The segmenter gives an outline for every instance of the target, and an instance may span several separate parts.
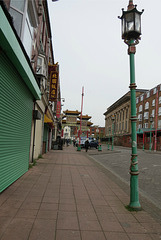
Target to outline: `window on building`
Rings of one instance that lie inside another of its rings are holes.
[[[148,119],[149,117],[149,112],[144,112],[144,119]]]
[[[146,102],[145,105],[145,109],[149,109],[149,102]]]
[[[151,91],[147,92],[146,97],[149,98],[150,96],[150,92]]]
[[[158,120],[158,128],[161,128],[161,120]]]
[[[46,77],[47,75],[47,65],[45,56],[41,54],[39,54],[37,61],[37,72],[35,73],[40,74]]]
[[[124,130],[124,122],[122,122],[122,130]]]
[[[138,126],[138,130],[142,128],[142,124],[139,124]]]
[[[140,101],[143,101],[144,96],[143,93],[140,97]]]
[[[139,112],[142,112],[142,105],[140,105],[139,108]]]
[[[155,106],[155,99],[153,99],[152,102],[152,106]]]
[[[136,104],[140,103],[139,102],[139,97],[137,97],[136,100]]]
[[[156,94],[157,88],[154,88],[153,90],[153,94]]]
[[[25,0],[18,1],[16,0],[11,0],[10,4],[10,8],[9,11],[13,19],[13,23],[16,30],[22,42],[29,57],[31,57],[31,53],[33,38],[33,28],[36,28],[38,25],[38,17],[36,9],[36,4],[34,0],[27,1]],[[27,4],[28,2],[28,6]]]
[[[159,104],[161,104],[161,97],[159,97]]]
[[[127,128],[127,120],[125,123],[125,131],[129,130]]]
[[[136,115],[137,113],[137,106],[136,108]]]
[[[148,123],[144,123],[144,128],[148,128]]]
[[[10,9],[9,11],[11,15],[13,18],[13,23],[16,30],[20,38],[21,38],[22,30],[22,25],[24,13],[25,5],[25,0],[20,1],[12,0],[11,0],[10,5]]]
[[[142,121],[142,114],[139,114],[138,116],[138,120],[141,121]]]
[[[158,115],[161,116],[161,107],[159,107],[158,111]]]
[[[152,115],[153,118],[155,115],[155,109],[153,109],[152,112],[151,116]]]

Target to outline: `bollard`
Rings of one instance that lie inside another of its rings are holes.
[[[98,146],[98,151],[102,151],[102,147],[100,143]]]
[[[81,151],[81,145],[78,144],[77,149],[77,151]]]

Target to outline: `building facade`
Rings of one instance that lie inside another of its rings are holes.
[[[137,119],[138,117],[137,123],[138,148],[149,149],[150,147],[150,131],[152,136],[151,141],[151,149],[156,150],[161,150],[161,84],[142,94],[136,98],[136,103]]]
[[[107,111],[104,113],[105,117],[105,136],[112,141],[112,137],[114,134],[114,141],[116,145],[118,145],[129,146],[131,143],[131,123],[130,119],[131,115],[130,93],[130,91],[123,96],[108,108],[107,107]],[[136,92],[136,96],[140,96],[140,94],[147,92],[147,90],[137,89]]]
[[[57,96],[53,102],[49,100],[49,92],[50,82],[49,65],[55,66],[58,72],[58,64],[54,63],[53,49],[52,46],[50,25],[47,1],[35,0],[23,0],[21,1],[11,0],[0,1],[0,53],[0,76],[2,80],[1,103],[0,111],[3,112],[3,122],[0,118],[0,146],[0,152],[2,157],[0,163],[0,192],[2,191],[21,176],[28,170],[29,164],[31,162],[40,155],[50,150],[55,125],[57,124],[55,113],[58,97],[60,98],[60,85],[58,82]],[[3,126],[5,122],[5,128]]]
[[[1,192],[26,172],[28,171],[30,151],[32,122],[33,114],[33,101],[41,99],[41,93],[39,88],[31,65],[23,45],[13,25],[11,17],[6,8],[5,4],[1,0],[0,5],[0,19],[1,17],[0,26],[0,66],[1,88],[1,100],[0,111],[4,115],[0,119],[0,192]]]

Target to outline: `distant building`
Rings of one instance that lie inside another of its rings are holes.
[[[63,112],[64,114],[62,117],[62,137],[66,138],[67,135],[69,135],[69,128],[70,126],[70,138],[75,138],[79,137],[80,128],[81,114],[82,113],[77,110],[75,111],[71,110],[67,110]],[[96,125],[93,126],[93,123],[89,120],[93,117],[86,115],[82,115],[81,135],[83,137],[87,137],[100,138],[100,139],[105,137],[105,129],[104,127],[100,127]]]
[[[137,119],[138,117],[137,124],[137,125],[138,147],[142,148],[149,149],[150,136],[150,132],[152,132],[152,140],[151,142],[152,146],[151,146],[153,150],[161,150],[161,84],[157,86],[144,93],[139,96],[136,97],[136,103]],[[152,120],[152,122],[149,121]]]
[[[79,134],[80,128],[80,126],[81,112],[80,113],[77,109],[76,111],[71,110],[67,110],[63,112],[65,114],[62,117],[62,137],[66,138],[65,137],[65,132],[64,130],[67,126],[70,127],[71,131],[70,132],[70,137],[73,138],[77,138]],[[90,127],[93,123],[89,121],[91,118],[91,116],[86,115],[82,115],[82,121],[81,132],[81,136],[88,136],[88,135],[90,132]]]
[[[105,136],[110,139],[112,138],[113,130],[114,132],[114,141],[116,145],[130,146],[131,142],[131,123],[130,119],[131,115],[130,93],[130,91],[123,96],[113,104],[109,107],[108,107],[106,112],[104,113],[105,117]],[[137,89],[136,92],[136,97],[140,96],[140,95],[145,93],[149,91],[147,90]]]

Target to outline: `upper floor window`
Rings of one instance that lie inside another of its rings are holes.
[[[159,104],[161,104],[161,97],[159,97]]]
[[[155,106],[155,99],[153,99],[152,102],[152,106]]]
[[[158,111],[158,115],[161,116],[161,107],[159,107]]]
[[[157,88],[154,88],[153,90],[153,94],[156,94]]]
[[[149,112],[144,112],[144,119],[148,119],[149,117]]]
[[[148,128],[148,123],[144,123],[144,128]]]
[[[136,99],[136,103],[137,105],[139,101],[139,97],[137,97]]]
[[[9,11],[11,15],[13,18],[13,22],[16,30],[20,38],[21,38],[22,32],[22,26],[23,20],[25,9],[25,0],[18,1],[14,0],[11,0],[10,5],[10,9]]]
[[[13,23],[16,30],[22,42],[29,57],[31,57],[31,53],[33,38],[33,28],[36,28],[38,25],[38,15],[36,9],[36,4],[34,0],[26,1],[28,0],[23,0],[19,1],[15,0],[11,0],[10,4],[10,8],[9,11],[13,19]]]
[[[149,98],[150,96],[150,92],[151,91],[147,92],[146,97]]]
[[[143,111],[142,110],[142,105],[140,105],[139,108],[139,112]]]
[[[39,54],[37,61],[37,72],[35,73],[40,74],[46,77],[47,75],[47,65],[45,56],[41,54]]]
[[[152,112],[151,116],[152,115],[153,118],[155,115],[155,109],[153,109]]]
[[[158,128],[161,128],[161,120],[158,120]]]
[[[145,105],[145,109],[149,109],[149,102],[146,102]]]
[[[140,97],[140,101],[143,101],[144,96],[143,93]]]
[[[142,121],[142,114],[139,114],[138,116],[138,120],[141,121]]]
[[[139,124],[138,126],[138,130],[142,128],[142,124]]]

